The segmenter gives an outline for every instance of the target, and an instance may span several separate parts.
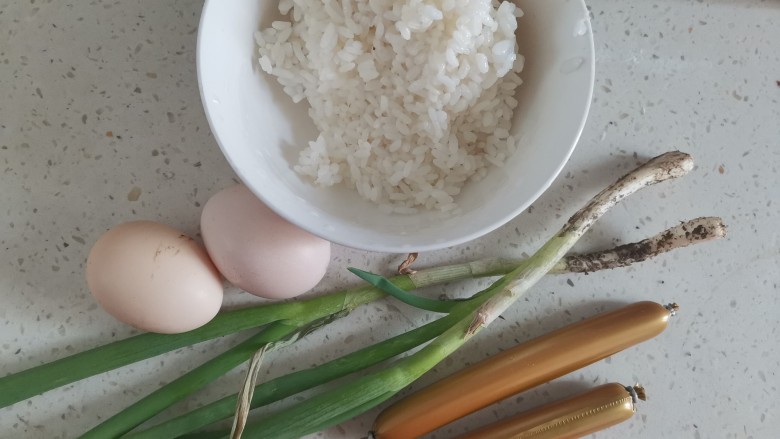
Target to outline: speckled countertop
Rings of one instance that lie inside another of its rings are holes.
[[[529,337],[634,300],[678,301],[683,309],[661,336],[452,425],[434,436],[440,438],[603,382],[644,383],[650,398],[632,420],[596,436],[603,438],[773,438],[780,429],[779,385],[780,279],[780,2],[772,0],[709,0],[689,1],[591,0],[597,54],[597,82],[591,113],[577,150],[557,181],[525,214],[481,240],[422,256],[422,265],[492,256],[516,256],[533,251],[580,203],[642,159],[673,148],[693,153],[698,165],[687,179],[649,189],[607,215],[577,248],[583,251],[636,240],[694,216],[721,215],[729,226],[729,239],[682,250],[630,268],[611,272],[545,278],[513,312],[422,380],[426,382]],[[195,44],[201,1],[69,1],[0,1],[0,157],[2,161],[0,229],[0,376],[132,334],[97,307],[87,290],[83,274],[88,248],[106,228],[131,219],[155,219],[197,236],[200,209],[209,196],[237,179],[217,148],[201,109],[195,71]],[[206,343],[76,383],[0,410],[0,438],[71,438],[225,347],[224,341]],[[384,302],[356,311],[350,318],[267,361],[264,377],[319,362],[396,332],[424,317],[413,309]],[[372,254],[336,247],[330,273],[317,291],[328,291],[352,281],[342,270],[346,264],[387,271],[399,263],[402,255]],[[235,389],[241,374],[237,371],[175,410],[179,412]],[[376,411],[316,437],[358,437],[365,433]],[[230,290],[228,303],[248,302],[246,296]],[[476,284],[452,286],[453,295],[473,290]]]

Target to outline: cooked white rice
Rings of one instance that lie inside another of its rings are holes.
[[[255,35],[259,50],[259,67],[274,76],[296,103],[306,98],[310,105],[309,114],[321,134],[301,151],[295,170],[323,187],[342,183],[356,188],[360,195],[398,213],[412,213],[421,208],[447,211],[456,208],[455,199],[465,182],[483,178],[490,166],[501,166],[513,151],[515,140],[510,134],[512,114],[517,104],[514,90],[521,84],[522,56],[517,54],[514,30],[522,13],[511,1],[484,0],[280,0],[278,9],[292,21],[277,21]]]

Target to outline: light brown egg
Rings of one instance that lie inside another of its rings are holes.
[[[290,223],[275,213],[257,198],[244,185],[237,185],[220,191],[210,198],[204,207],[201,218],[201,230],[208,253],[223,276],[235,286],[260,297],[279,299],[293,297],[309,291],[324,277],[330,260],[330,243]]]
[[[113,228],[100,237],[93,247],[87,260],[86,277],[91,292],[105,310],[119,320],[142,330],[161,333],[180,333],[200,327],[212,319],[220,309],[223,296],[223,287],[218,271],[210,260],[206,251],[190,237],[166,225],[148,221],[135,221],[122,224]]]

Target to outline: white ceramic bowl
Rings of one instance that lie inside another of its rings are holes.
[[[389,215],[358,196],[356,191],[344,188],[317,188],[302,179],[292,169],[300,149],[318,134],[307,114],[306,103],[293,104],[273,79],[262,72],[257,65],[254,32],[278,19],[277,2],[257,0],[207,0],[203,8],[198,37],[197,65],[202,99],[211,128],[225,156],[239,177],[262,201],[287,220],[332,242],[358,249],[399,253],[440,249],[473,240],[503,225],[524,210],[550,186],[570,156],[582,131],[591,99],[594,80],[594,48],[588,13],[582,0],[518,0],[525,14],[518,26],[519,51],[526,59],[512,131],[520,140],[517,153],[501,168],[493,168],[486,179],[466,187],[456,200],[460,208],[457,214],[426,212],[413,215]]]

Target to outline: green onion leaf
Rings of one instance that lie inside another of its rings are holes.
[[[349,266],[348,270],[357,276],[389,295],[407,304],[417,308],[429,311],[443,313],[450,313],[455,303],[454,301],[435,300],[414,295],[400,288],[390,281],[382,276],[355,268]]]

